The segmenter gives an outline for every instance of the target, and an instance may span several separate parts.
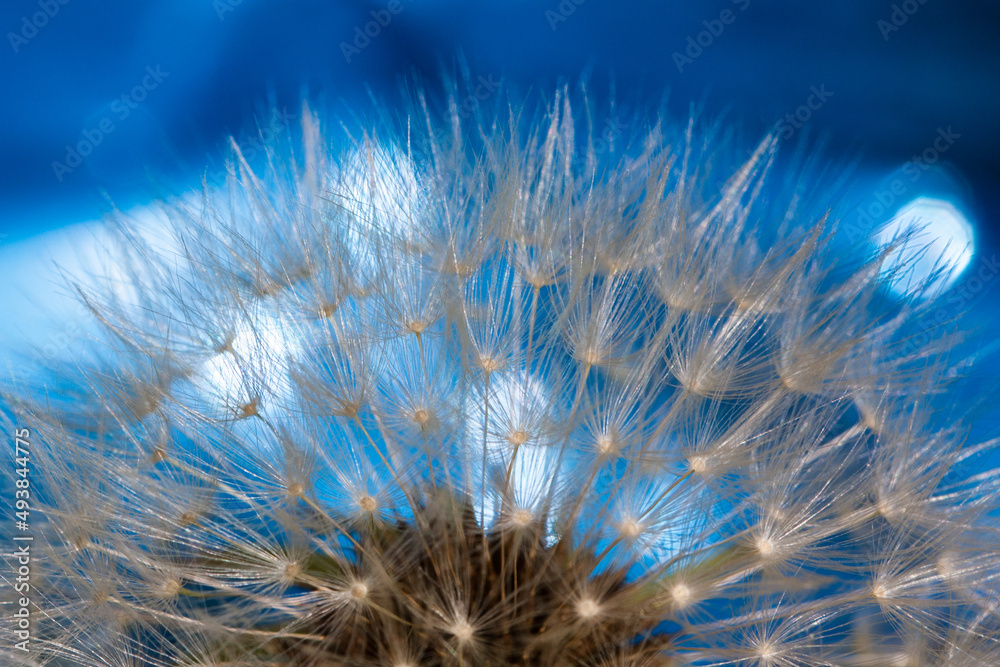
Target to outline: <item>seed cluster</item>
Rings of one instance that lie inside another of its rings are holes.
[[[900,271],[891,246],[870,252],[843,244],[817,190],[829,176],[811,162],[779,177],[776,138],[768,137],[741,163],[717,130],[694,119],[679,130],[658,119],[614,151],[596,152],[583,114],[562,90],[541,112],[511,111],[486,124],[446,113],[442,129],[421,96],[402,123],[382,118],[332,149],[307,109],[297,149],[271,148],[266,165],[249,165],[235,146],[227,186],[159,205],[170,232],[122,228],[123,244],[107,250],[109,271],[81,281],[77,291],[104,332],[76,368],[53,368],[48,393],[5,392],[3,418],[37,424],[36,469],[48,520],[37,557],[37,653],[27,660],[3,644],[4,663],[128,667],[499,665],[1000,665],[998,474],[987,465],[996,443],[969,443],[964,415],[950,399],[952,336],[946,326],[926,327],[937,297],[929,291],[901,299],[886,287]]]

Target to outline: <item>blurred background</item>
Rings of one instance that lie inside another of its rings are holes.
[[[397,102],[400,82],[416,74],[432,87],[461,61],[481,98],[493,96],[499,82],[520,93],[548,95],[556,84],[586,79],[592,101],[605,106],[613,96],[626,110],[656,110],[662,103],[676,120],[685,118],[692,106],[739,123],[750,146],[771,129],[790,147],[801,140],[826,139],[824,156],[835,162],[855,162],[841,206],[845,224],[865,234],[914,201],[930,201],[917,215],[939,216],[942,242],[963,253],[955,260],[965,271],[947,280],[952,293],[940,319],[981,303],[985,331],[994,330],[1000,269],[995,252],[1000,236],[1000,4],[993,0],[845,0],[820,4],[786,0],[701,0],[683,3],[648,0],[252,0],[6,0],[0,8],[0,92],[0,171],[0,298],[13,325],[29,332],[34,311],[62,307],[37,286],[49,284],[36,241],[42,233],[101,218],[114,205],[127,210],[198,185],[204,174],[221,170],[230,134],[245,151],[259,146],[258,125],[278,134],[297,128],[303,98],[325,113],[370,106],[369,95]],[[80,245],[75,237],[48,236],[46,258]],[[32,334],[43,348],[73,328]]]
[[[603,103],[613,85],[620,103],[656,108],[666,93],[668,110],[682,119],[695,102],[711,115],[737,119],[752,139],[778,124],[782,138],[828,137],[830,158],[858,159],[856,197],[877,200],[879,181],[917,156],[946,169],[976,227],[978,241],[988,242],[997,230],[1000,183],[1000,4],[992,0],[846,0],[835,3],[805,3],[788,0],[701,0],[681,3],[646,0],[168,0],[83,2],[79,0],[6,0],[0,10],[0,90],[4,96],[0,112],[0,233],[8,243],[57,227],[98,217],[108,209],[105,192],[122,208],[150,201],[164,187],[195,185],[208,165],[219,165],[227,136],[253,140],[255,117],[265,108],[285,109],[294,118],[266,120],[296,126],[302,98],[349,106],[366,100],[366,89],[390,100],[402,79],[415,73],[433,84],[461,53],[474,81],[500,82],[521,92],[549,91],[555,83],[588,77],[592,97]]]

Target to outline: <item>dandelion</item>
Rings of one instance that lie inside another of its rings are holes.
[[[987,467],[997,442],[968,443],[969,422],[950,405],[952,331],[923,321],[941,295],[932,273],[918,297],[898,293],[899,275],[915,281],[897,236],[874,253],[844,245],[805,170],[787,188],[775,163],[778,141],[767,136],[746,160],[695,118],[679,130],[660,119],[617,152],[596,153],[583,109],[562,89],[545,108],[464,122],[453,109],[441,121],[421,99],[401,121],[380,120],[340,145],[323,138],[317,118],[306,108],[298,148],[270,148],[264,167],[248,164],[234,144],[226,186],[162,205],[173,239],[160,245],[126,233],[115,281],[80,283],[78,295],[104,332],[77,366],[58,367],[47,394],[7,392],[5,420],[32,426],[37,442],[33,474],[42,507],[32,583],[32,650],[0,647],[5,664],[102,666],[539,665],[1000,665],[1000,473]]]

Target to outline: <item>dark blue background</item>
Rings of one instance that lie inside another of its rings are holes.
[[[848,0],[822,3],[781,0],[719,0],[688,2],[565,0],[557,23],[560,1],[398,0],[402,9],[349,64],[340,50],[385,2],[297,0],[187,0],[126,1],[42,0],[59,11],[15,52],[10,35],[21,33],[24,19],[40,11],[39,0],[6,0],[0,12],[0,90],[3,94],[0,130],[0,232],[12,240],[63,224],[93,219],[108,209],[102,190],[123,206],[149,201],[164,184],[194,183],[208,162],[218,158],[227,135],[250,131],[254,114],[269,103],[296,111],[304,96],[334,106],[363,100],[366,87],[390,97],[401,78],[416,72],[431,82],[462,53],[473,76],[492,76],[521,91],[543,90],[588,70],[594,97],[606,96],[612,76],[619,100],[654,107],[669,90],[668,108],[681,118],[693,102],[703,102],[710,115],[725,112],[744,123],[748,133],[760,133],[807,100],[811,86],[824,86],[834,94],[808,121],[809,134],[831,137],[830,157],[863,158],[861,174],[886,174],[931,144],[940,126],[962,134],[945,156],[967,182],[981,237],[999,226],[1000,112],[1000,3],[979,1],[908,0],[912,15],[885,39],[877,21],[892,19],[892,0]],[[109,111],[112,101],[141,82],[148,65],[170,73],[81,166],[58,181],[51,166]],[[737,17],[680,73],[672,58],[728,7]]]

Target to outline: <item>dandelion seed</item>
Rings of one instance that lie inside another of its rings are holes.
[[[576,613],[581,619],[589,621],[596,618],[601,613],[601,607],[596,601],[590,598],[583,598],[576,603]]]
[[[511,104],[494,119],[437,118],[423,92],[398,122],[387,114],[333,148],[308,108],[303,113],[303,144],[292,157],[272,147],[259,174],[235,148],[226,186],[159,207],[171,239],[161,247],[126,231],[109,284],[90,280],[78,291],[101,334],[75,365],[54,364],[43,391],[1,387],[0,422],[32,429],[32,516],[45,514],[32,547],[33,639],[38,664],[122,667],[238,665],[553,666],[921,664],[1000,665],[1000,610],[997,605],[1000,487],[995,440],[973,443],[948,359],[960,337],[928,322],[944,284],[898,265],[915,246],[843,246],[821,195],[808,207],[800,192],[821,193],[807,162],[785,183],[775,137],[764,137],[747,161],[733,162],[727,132],[693,118],[682,128],[658,119],[612,155],[596,156],[585,111],[562,88],[537,112]],[[16,561],[7,554],[3,602],[14,603]],[[899,278],[921,298],[886,298]],[[24,663],[6,642],[0,661]]]
[[[350,587],[349,592],[352,598],[359,601],[365,600],[368,596],[369,592],[367,585],[358,581]]]
[[[524,528],[530,525],[533,519],[531,512],[525,509],[519,508],[512,512],[511,517],[511,523],[520,528]]]
[[[671,587],[669,593],[673,602],[678,609],[682,609],[687,606],[693,600],[693,594],[691,590],[686,584],[678,582]]]
[[[474,634],[474,628],[468,621],[460,620],[449,626],[447,631],[461,644],[467,644],[472,641]]]
[[[766,537],[761,536],[756,539],[755,546],[757,550],[763,558],[769,558],[773,557],[776,551],[776,547],[772,541]]]

